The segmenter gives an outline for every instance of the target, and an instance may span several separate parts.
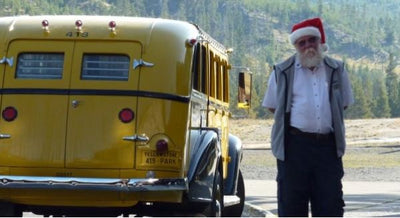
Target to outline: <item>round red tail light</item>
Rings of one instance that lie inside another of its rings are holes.
[[[121,121],[121,122],[126,123],[127,123],[131,122],[134,118],[134,113],[131,109],[127,108],[125,108],[120,111],[118,116]]]
[[[18,114],[17,110],[13,107],[7,107],[2,111],[2,115],[3,119],[9,122],[14,120],[14,118],[15,120]]]
[[[156,147],[156,151],[159,153],[166,153],[168,150],[168,142],[166,140],[162,139],[158,141],[157,140]]]

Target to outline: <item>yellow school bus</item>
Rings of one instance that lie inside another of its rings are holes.
[[[195,25],[187,22],[150,18],[100,16],[20,16],[0,18],[0,99],[1,109],[0,130],[0,214],[9,216],[20,215],[26,210],[45,215],[65,215],[69,209],[78,208],[124,212],[143,204],[171,203],[198,210],[208,215],[240,216],[244,202],[244,181],[239,167],[242,153],[241,140],[229,133],[229,73],[231,66],[228,61],[230,51]]]

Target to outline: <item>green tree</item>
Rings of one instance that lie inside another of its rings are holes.
[[[361,84],[363,89],[363,93],[365,100],[365,106],[364,111],[363,118],[372,118],[373,116],[372,109],[374,106],[375,101],[373,101],[373,86],[372,82],[371,73],[368,67],[360,67],[359,70],[359,76],[361,79]]]
[[[400,104],[399,99],[400,101],[399,94],[399,83],[398,76],[394,71],[397,65],[396,61],[396,57],[391,52],[389,56],[389,61],[388,65],[386,69],[386,86],[388,95],[390,110],[391,108],[391,115],[392,117],[396,117],[400,116]]]
[[[364,91],[362,86],[362,82],[360,78],[353,78],[352,81],[353,94],[355,103],[347,110],[346,111],[346,118],[353,118],[351,119],[358,118],[367,118],[371,115],[370,114],[367,108],[368,108],[367,100],[364,94]]]
[[[373,99],[376,99],[373,110],[375,117],[380,118],[386,118],[390,117],[391,113],[390,112],[389,101],[386,88],[385,83],[382,77],[379,77],[374,84],[374,92],[375,92],[374,96],[377,96]]]

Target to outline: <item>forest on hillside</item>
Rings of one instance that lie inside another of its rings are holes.
[[[249,111],[249,116],[255,118],[267,118],[273,116],[265,109],[260,106],[267,84],[267,80],[273,65],[291,55],[295,52],[293,47],[289,44],[288,35],[293,24],[307,18],[318,16],[323,19],[329,47],[329,55],[343,60],[346,64],[352,83],[356,103],[348,109],[345,115],[347,119],[364,118],[400,117],[400,98],[399,61],[400,5],[397,0],[277,0],[0,0],[0,16],[71,14],[106,15],[156,17],[189,21],[197,24],[208,33],[227,47],[235,49],[230,58],[233,68],[231,72],[231,109],[234,116],[243,116],[247,113],[236,108],[236,79],[238,71],[244,68],[249,68],[253,73],[253,92],[252,107]]]

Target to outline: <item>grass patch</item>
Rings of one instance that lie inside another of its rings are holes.
[[[381,168],[385,168],[400,167],[400,148],[392,147],[394,148],[376,147],[363,147],[365,148],[353,149],[349,149],[346,153],[343,158],[343,163],[345,168],[361,168],[366,167]]]

